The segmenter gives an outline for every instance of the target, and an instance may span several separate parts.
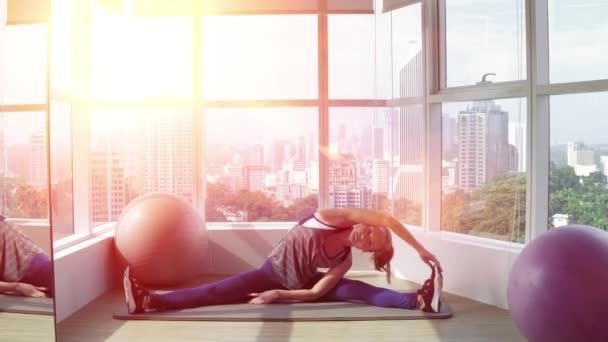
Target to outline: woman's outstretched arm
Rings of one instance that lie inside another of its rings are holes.
[[[36,297],[40,298],[42,297],[46,297],[46,295],[43,291],[47,290],[41,287],[37,287],[30,284],[17,282],[4,282],[0,281],[0,293],[11,292],[15,292],[28,297]]]
[[[315,215],[318,219],[327,224],[340,227],[350,226],[361,223],[373,226],[383,226],[389,229],[418,252],[422,260],[430,266],[435,263],[441,271],[441,266],[437,258],[418,242],[412,234],[396,219],[379,211],[356,208],[335,208],[331,209],[326,209],[318,211]]]
[[[352,257],[350,256],[339,264],[329,269],[321,279],[310,289],[286,290],[272,290],[261,293],[251,293],[250,296],[255,297],[249,302],[256,304],[268,304],[278,300],[303,301],[312,301],[322,297],[336,286],[340,280],[352,266]]]

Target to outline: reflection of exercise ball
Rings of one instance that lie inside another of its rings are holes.
[[[200,273],[203,247],[201,243],[204,231],[201,217],[197,211],[186,199],[170,193],[148,193],[133,200],[123,211],[119,217],[115,235],[115,244],[118,251],[126,263],[132,267],[134,276],[144,285],[168,286],[179,284]]]
[[[543,234],[526,246],[513,264],[509,277],[507,298],[511,315],[521,333],[531,341],[608,341],[608,232],[588,226],[572,225],[557,228]]]

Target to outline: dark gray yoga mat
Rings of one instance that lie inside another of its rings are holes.
[[[402,320],[425,319],[444,319],[452,317],[451,309],[446,302],[442,302],[442,307],[440,313],[426,313],[419,310],[410,310],[378,307],[365,304],[345,302],[317,302],[309,303],[269,304],[265,305],[255,304],[242,304],[220,305],[173,311],[157,312],[150,312],[132,315],[127,312],[126,304],[122,303],[114,312],[113,318],[124,320],[159,320],[182,321],[310,321],[347,321],[370,320]]]
[[[54,304],[52,298],[35,298],[12,295],[0,295],[0,312],[22,313],[27,314],[52,315],[54,314]]]

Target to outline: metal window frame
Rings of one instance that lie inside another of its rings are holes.
[[[395,107],[405,105],[425,105],[425,173],[423,217],[424,231],[440,231],[441,203],[441,103],[492,99],[527,98],[527,181],[526,242],[547,230],[549,158],[549,96],[557,95],[608,91],[608,79],[552,84],[548,81],[548,47],[547,0],[525,0],[526,54],[526,79],[522,80],[470,86],[446,87],[445,12],[445,0],[418,0],[410,4],[422,3],[422,49],[424,65],[424,96],[407,98],[375,99],[329,99],[328,68],[328,11],[317,12],[318,55],[318,78],[319,82],[318,99],[254,100],[204,100],[200,57],[204,48],[200,35],[201,17],[193,15],[192,58],[193,89],[191,98],[167,97],[153,97],[137,103],[119,103],[98,99],[87,102],[77,95],[65,96],[74,104],[100,106],[106,108],[145,108],[149,106],[169,108],[192,106],[192,119],[195,126],[194,149],[196,155],[194,159],[195,206],[204,213],[205,180],[204,141],[202,134],[205,128],[205,108],[314,107],[318,108],[319,150],[319,208],[329,207],[328,178],[328,158],[324,152],[329,144],[329,107]],[[79,158],[73,169],[75,189],[86,189],[75,198],[73,203],[88,203],[88,165]],[[90,132],[75,131],[72,138],[74,153],[82,156],[89,148],[82,145],[90,139]],[[90,216],[89,208],[85,206],[75,211],[75,229],[89,220],[83,218]],[[86,127],[88,117],[73,119],[73,126]]]

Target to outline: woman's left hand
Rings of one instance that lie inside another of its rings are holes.
[[[424,248],[420,251],[419,250],[419,255],[423,262],[424,262],[431,267],[434,265],[438,266],[440,272],[442,272],[443,271],[441,265],[437,259],[435,255],[434,255],[429,251]]]
[[[256,304],[269,304],[278,299],[279,295],[278,291],[276,290],[270,290],[260,293],[250,293],[249,296],[254,297],[254,298],[249,301],[249,303]]]

